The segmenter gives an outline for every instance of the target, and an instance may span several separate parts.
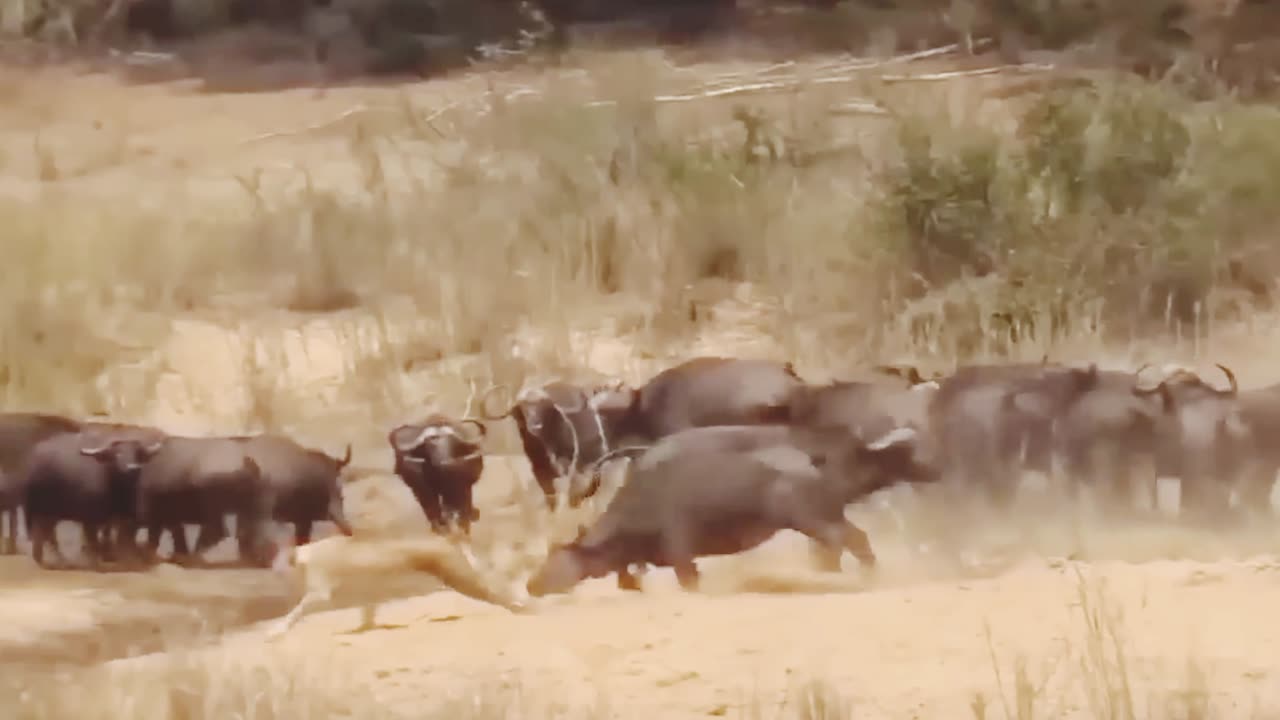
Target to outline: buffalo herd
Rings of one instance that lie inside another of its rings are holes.
[[[388,432],[394,472],[413,494],[434,532],[465,537],[481,516],[472,493],[484,470],[487,423],[511,417],[546,508],[578,507],[600,490],[605,466],[629,458],[625,477],[596,519],[569,542],[555,545],[526,585],[532,595],[566,591],[585,578],[615,575],[620,589],[637,589],[637,572],[648,566],[670,567],[684,588],[697,587],[697,557],[742,553],[786,529],[806,535],[821,568],[837,570],[845,550],[869,569],[876,561],[868,536],[845,517],[846,506],[894,484],[930,485],[951,502],[980,500],[998,511],[1009,509],[1027,472],[1054,479],[1069,501],[1086,487],[1113,512],[1130,514],[1154,511],[1158,478],[1180,480],[1180,520],[1219,525],[1270,516],[1272,483],[1280,466],[1280,384],[1241,392],[1230,369],[1219,364],[1225,383],[1211,382],[1184,368],[1109,370],[1048,361],[961,366],[945,376],[926,377],[911,366],[876,366],[853,378],[813,384],[802,379],[788,362],[699,356],[665,369],[642,384],[550,382],[509,393],[507,408],[492,408],[499,385],[480,396],[478,417],[453,417],[437,412]],[[229,515],[242,561],[266,567],[275,555],[274,523],[291,523],[296,544],[309,543],[314,523],[327,521],[351,536],[342,501],[343,469],[351,462],[351,445],[340,459],[282,436],[180,437],[149,427],[15,411],[0,416],[0,553],[16,554],[22,517],[34,560],[47,567],[49,550],[63,562],[54,528],[65,520],[81,525],[88,564],[156,561],[163,532],[171,534],[174,561],[198,561],[210,547],[228,537]],[[188,524],[200,529],[193,548],[185,537]]]

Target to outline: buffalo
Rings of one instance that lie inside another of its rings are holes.
[[[1227,520],[1229,513],[1231,484],[1242,475],[1253,432],[1244,418],[1235,375],[1227,366],[1218,364],[1227,380],[1227,388],[1215,387],[1190,370],[1173,368],[1157,385],[1137,388],[1139,393],[1160,398],[1163,412],[1159,415],[1156,430],[1156,478],[1178,478],[1180,482],[1180,513],[1191,520],[1213,524]]]
[[[637,389],[618,382],[585,387],[559,382],[523,391],[510,409],[500,414],[489,413],[481,402],[483,418],[490,421],[509,416],[515,418],[524,449],[549,508],[554,509],[559,495],[554,484],[558,477],[571,477],[567,500],[573,508],[599,491],[598,474],[585,484],[579,481],[580,474],[620,447],[635,444],[648,444],[673,433],[693,427],[787,422],[791,394],[804,384],[789,363],[718,357],[698,357],[663,370]]]
[[[922,380],[917,374],[915,379],[904,382],[860,381],[839,380],[823,385],[805,386],[797,389],[790,403],[790,424],[808,427],[843,427],[856,437],[865,439],[882,436],[896,427],[911,427],[923,430],[928,424],[930,406],[939,386],[936,382]]]
[[[982,480],[987,495],[997,507],[1007,508],[1017,490],[1019,469],[1049,470],[1052,457],[1054,420],[1098,383],[1097,365],[1080,368],[1044,363],[962,367],[941,382],[929,410],[929,424],[937,444],[936,452],[947,459],[947,472],[967,483]]]
[[[590,400],[614,446],[634,442],[652,442],[685,429],[721,425],[743,425],[785,423],[789,420],[790,399],[804,385],[791,364],[765,360],[718,357],[698,357],[665,369],[638,388],[619,387],[597,393]]]
[[[1144,462],[1154,461],[1156,446],[1156,428],[1164,411],[1159,398],[1142,389],[1141,368],[1136,372],[1113,370],[1100,371],[1095,385],[1083,393],[1054,417],[1054,464],[1076,494],[1087,485],[1093,487],[1106,508],[1132,508],[1139,471]],[[1148,487],[1150,501],[1155,508],[1154,477],[1141,478]]]
[[[236,438],[261,470],[262,479],[270,486],[269,493],[273,499],[272,516],[275,521],[294,525],[296,545],[310,543],[314,522],[332,522],[342,534],[350,536],[353,530],[345,515],[342,488],[342,473],[352,460],[352,446],[347,444],[343,458],[336,458],[322,451],[306,447],[289,438],[270,434]]]
[[[24,493],[21,483],[24,479],[24,468],[29,454],[40,441],[59,434],[79,432],[82,424],[78,421],[57,415],[37,413],[0,413],[0,554],[12,554],[17,552],[18,531],[19,525],[18,512],[22,504]]]
[[[583,468],[593,463],[610,450],[609,435],[601,422],[601,417],[588,404],[589,398],[605,388],[580,386],[562,381],[555,381],[536,387],[521,389],[511,406],[503,412],[491,412],[486,408],[489,395],[502,386],[491,387],[480,400],[480,414],[485,421],[493,421],[509,417],[515,421],[523,450],[538,486],[542,492],[548,508],[554,510],[560,496],[555,482],[562,477],[573,481]],[[569,499],[570,505],[576,505],[585,497],[580,491],[570,488]]]
[[[785,424],[790,421],[793,398],[806,386],[791,364],[766,360],[706,356],[691,359],[661,371],[639,387],[633,388],[620,383],[597,391],[589,398],[589,406],[606,435],[610,447],[645,446],[682,431],[700,427],[746,425]],[[598,471],[593,473],[584,490],[571,500],[576,505],[596,493],[601,485]]]
[[[137,482],[136,518],[148,531],[148,554],[154,559],[162,530],[168,530],[174,539],[174,560],[198,557],[225,535],[225,515],[235,516],[241,557],[262,564],[270,561],[270,523],[276,499],[272,486],[244,438],[169,437],[143,467]],[[188,549],[184,528],[187,523],[200,525],[200,535],[194,551]]]
[[[803,533],[823,550],[819,559],[823,569],[836,569],[843,550],[851,553],[869,568],[877,562],[865,532],[844,518],[845,506],[899,480],[928,481],[938,476],[914,458],[914,430],[902,427],[869,444],[850,439],[845,431],[825,432],[767,427],[701,427],[671,435],[641,454],[601,517],[589,528],[583,527],[574,541],[553,548],[543,566],[528,580],[527,589],[534,596],[567,591],[582,580],[617,573],[619,587],[631,591],[640,587],[629,567],[648,565],[673,568],[682,587],[693,591],[698,585],[697,557],[737,554],[758,546],[784,528]]]
[[[1280,436],[1280,383],[1237,393],[1235,417],[1227,420],[1228,429],[1235,432],[1236,448],[1248,460],[1241,469],[1240,500],[1244,514],[1269,518],[1272,514],[1272,494],[1277,474],[1280,470],[1280,443],[1275,442]]]
[[[32,450],[25,466],[23,507],[34,560],[44,567],[44,547],[51,543],[57,551],[55,530],[61,520],[79,521],[83,529],[85,549],[94,568],[108,558],[112,531],[122,540],[136,527],[132,522],[140,469],[163,446],[163,436],[155,429],[118,427],[94,428],[74,433],[64,433],[44,439]]]
[[[483,422],[470,418],[455,421],[439,413],[434,413],[420,422],[402,425],[393,429],[386,437],[394,453],[394,471],[412,492],[434,531],[445,533],[451,524],[469,535],[471,523],[479,519],[479,512],[474,508],[473,489],[483,472],[484,460],[481,444],[487,433],[487,427]],[[470,425],[476,429],[471,433],[465,429]]]

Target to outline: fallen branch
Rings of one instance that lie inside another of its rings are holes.
[[[839,115],[866,115],[885,116],[890,114],[888,110],[874,101],[868,100],[856,100],[832,106],[828,109],[828,113]]]
[[[940,81],[961,78],[1001,74],[1007,72],[1037,72],[1052,71],[1058,68],[1047,64],[1022,64],[1020,65],[1011,65],[997,66],[971,70],[952,71],[912,75],[885,75],[880,78],[884,83],[919,82]]]
[[[758,94],[777,91],[793,90],[810,85],[818,85],[853,82],[858,78],[854,76],[837,76],[796,80],[763,82],[713,89],[678,95],[662,95],[651,98],[653,102],[661,104],[676,103],[746,94]],[[609,100],[587,102],[587,107],[600,107],[617,105],[617,101]]]
[[[829,72],[836,72],[842,75],[855,71],[877,68],[947,55],[960,49],[959,42],[947,45],[885,58],[869,59],[843,59],[830,61],[817,65],[815,69],[818,73]],[[771,74],[784,69],[795,67],[795,61],[786,61],[757,70],[725,75],[703,84],[704,90],[729,83],[738,83],[748,77],[758,77]],[[974,41],[974,49],[991,44],[992,38],[979,38]]]
[[[812,77],[800,77],[782,80],[764,81],[724,86],[725,78],[703,85],[701,89],[684,94],[655,96],[652,100],[656,103],[664,104],[749,94],[755,94],[791,90],[806,86],[853,82],[858,79],[854,72],[940,56],[960,49],[958,42],[948,45],[884,59],[840,63],[836,68],[842,70],[843,74]],[[603,107],[617,105],[616,101],[602,100],[587,103],[587,107]],[[930,76],[888,76],[890,82],[931,77]],[[989,74],[993,69],[983,69],[976,71],[958,71],[959,74]],[[782,63],[764,69],[759,74],[784,68],[788,64]],[[988,38],[981,38],[974,45],[983,45],[992,41]],[[938,73],[936,79],[941,79],[945,76],[958,74]]]
[[[335,125],[359,113],[366,112],[372,108],[362,103],[341,113],[337,116],[329,120],[293,130],[265,133],[244,140],[239,144],[248,144],[269,139],[294,136],[325,129]]]

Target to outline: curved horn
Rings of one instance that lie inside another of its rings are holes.
[[[109,441],[104,444],[96,447],[83,447],[80,449],[80,453],[85,456],[96,458],[100,457],[108,452],[114,444],[113,442]]]
[[[574,395],[578,402],[575,407],[562,406],[553,399],[552,400],[553,405],[563,414],[569,414],[581,412],[587,407],[590,399],[589,394],[585,389],[575,386],[578,391]]]
[[[592,463],[588,469],[593,473],[598,473],[601,467],[609,461],[622,456],[631,456],[645,451],[650,449],[651,445],[639,445],[617,448],[606,453]]]
[[[437,428],[432,425],[425,425],[419,433],[415,436],[413,440],[407,443],[398,442],[396,438],[401,431],[414,426],[406,424],[397,427],[388,434],[388,440],[392,447],[398,452],[407,453],[417,449],[423,445],[427,438],[437,433]]]
[[[584,470],[584,474],[590,472],[590,482],[582,491],[570,498],[571,506],[576,507],[586,500],[594,496],[600,489],[602,482],[602,466],[609,461],[622,456],[630,457],[648,450],[651,446],[630,446],[611,450],[605,453]]]
[[[165,443],[165,439],[159,439],[151,443],[143,446],[142,447],[142,452],[144,456],[149,457],[159,452],[163,447]]]
[[[1229,383],[1229,389],[1225,390],[1218,390],[1217,392],[1222,395],[1234,395],[1238,394],[1238,384],[1234,373],[1226,366],[1220,363],[1214,365],[1221,370],[1227,378]]]
[[[347,466],[352,461],[352,445],[348,442],[343,458],[335,460],[339,470]]]
[[[918,434],[915,428],[908,426],[903,426],[894,429],[865,446],[867,450],[876,451],[881,451],[902,443],[914,441]]]
[[[491,413],[488,409],[488,404],[490,396],[496,390],[502,389],[510,391],[510,387],[504,384],[495,384],[488,388],[480,397],[478,404],[479,415],[485,420],[493,421],[509,417],[515,408],[515,402],[511,403],[506,411],[497,414]]]
[[[478,419],[467,417],[458,421],[458,425],[468,425],[466,424],[474,425],[477,429],[481,439],[487,436],[487,427],[484,422]]]
[[[552,405],[560,415],[568,428],[573,442],[573,452],[568,469],[568,473],[571,478],[576,471],[580,453],[580,442],[576,428],[571,418],[566,410],[559,405],[553,402]],[[584,398],[586,394],[582,394]]]

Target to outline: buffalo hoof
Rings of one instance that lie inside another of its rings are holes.
[[[642,590],[642,586],[640,581],[633,573],[628,570],[624,570],[617,573],[617,584],[619,588],[624,591],[638,592]]]

